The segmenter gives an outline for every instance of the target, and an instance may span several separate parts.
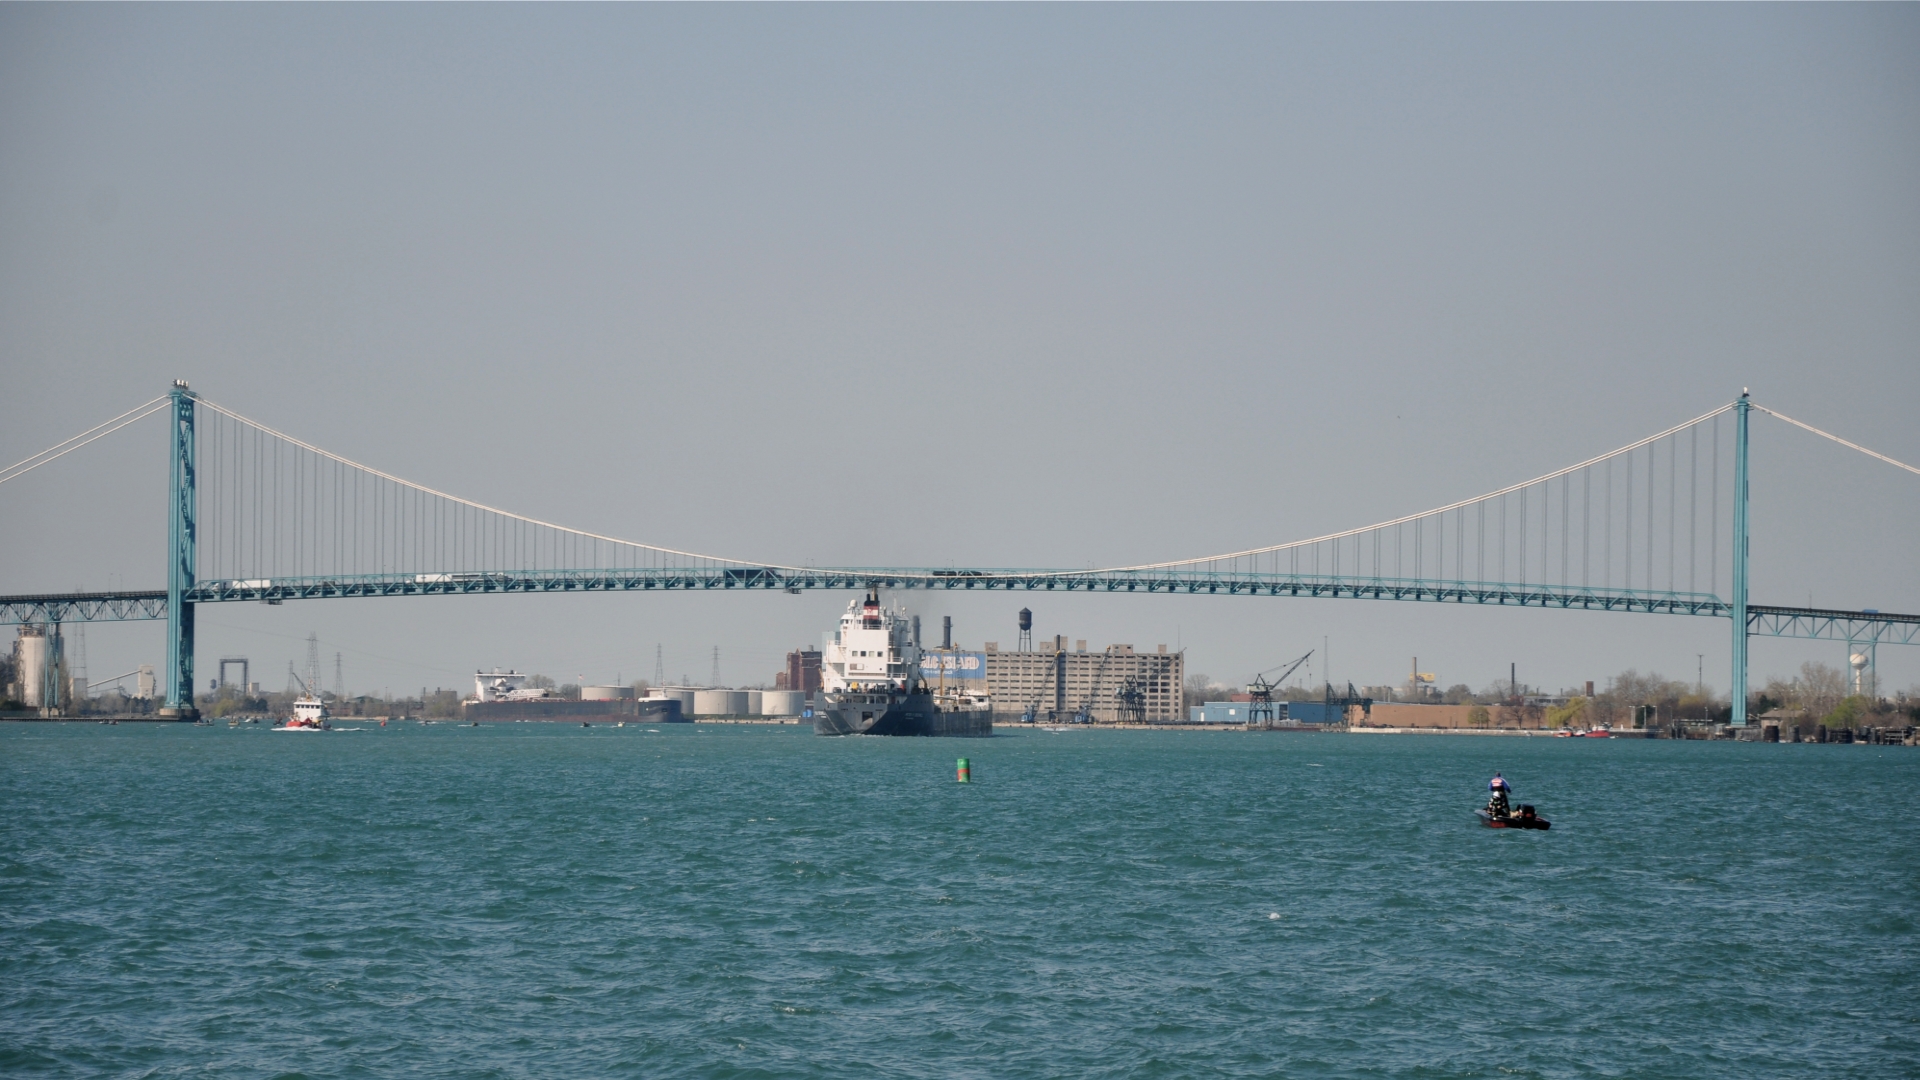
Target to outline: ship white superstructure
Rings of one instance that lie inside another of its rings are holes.
[[[873,690],[896,689],[904,691],[919,674],[920,649],[912,637],[909,620],[895,608],[883,606],[871,591],[865,599],[853,599],[839,621],[838,629],[824,645],[821,666],[822,688],[829,693],[857,689]]]
[[[530,676],[513,671],[501,672],[497,668],[491,672],[476,672],[476,694],[474,700],[481,702],[514,701],[539,701],[556,697],[551,690],[544,688],[528,688],[523,685]]]
[[[881,604],[876,590],[870,588],[865,598],[852,601],[821,652],[821,704],[814,714],[814,732],[824,735],[888,735],[981,737],[991,735],[991,703],[985,697],[927,685],[921,670],[922,651],[911,622],[901,611]]]

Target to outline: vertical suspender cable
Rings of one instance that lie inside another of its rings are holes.
[[[1716,414],[1712,434],[1712,470],[1710,486],[1711,498],[1709,554],[1710,564],[1709,578],[1711,591],[1718,595],[1719,584],[1717,576],[1718,531],[1718,492],[1719,451],[1720,447],[1718,434],[1719,418]]]
[[[1646,492],[1647,505],[1646,514],[1646,570],[1645,589],[1650,593],[1654,588],[1654,544],[1655,530],[1654,526],[1655,446],[1649,445],[1648,450],[1648,458]]]
[[[1613,475],[1613,464],[1610,458],[1605,464],[1603,524],[1603,588],[1611,591],[1611,572],[1612,568],[1611,553],[1613,535],[1611,530]]]
[[[1623,591],[1632,592],[1632,567],[1631,544],[1633,525],[1633,460],[1630,452],[1626,458],[1623,471],[1626,479],[1626,487],[1624,503],[1626,518],[1623,534]]]
[[[1527,580],[1527,537],[1528,515],[1528,490],[1524,488],[1519,492],[1517,549],[1518,553],[1518,582],[1524,585]]]

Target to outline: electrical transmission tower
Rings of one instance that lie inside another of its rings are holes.
[[[656,659],[654,669],[654,686],[661,686],[665,684],[663,657],[663,645],[656,643]]]
[[[715,687],[721,686],[720,661],[720,646],[714,645],[712,652],[712,665],[709,685]]]
[[[337,700],[345,700],[342,664],[342,657],[340,652],[336,652],[335,661],[335,683],[334,692]]]
[[[310,631],[307,643],[307,670],[306,689],[317,698],[319,694],[319,658],[317,633]]]

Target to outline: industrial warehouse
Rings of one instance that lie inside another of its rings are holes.
[[[1184,658],[1181,652],[1170,652],[1163,643],[1151,653],[1138,653],[1131,644],[1113,644],[1098,652],[1088,652],[1085,640],[1077,640],[1070,652],[1063,637],[1058,636],[1036,649],[1000,651],[996,643],[986,642],[982,656],[985,680],[997,720],[1156,723],[1185,721],[1182,697]]]
[[[928,649],[922,661],[923,677],[930,682],[943,680],[984,685],[996,722],[1163,723],[1185,721],[1183,706],[1184,655],[1161,644],[1151,653],[1137,653],[1131,644],[1113,644],[1091,653],[1084,639],[1076,640],[1070,651],[1064,634],[1033,646],[1031,611],[1023,608],[1018,615],[1019,640],[1016,649],[1003,652],[997,642],[985,642],[980,653],[954,649],[950,644],[950,622],[941,649]]]

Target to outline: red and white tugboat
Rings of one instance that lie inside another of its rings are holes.
[[[294,715],[283,724],[270,730],[283,732],[294,731],[320,731],[331,730],[330,718],[323,702],[309,691],[305,693],[293,703]]]

